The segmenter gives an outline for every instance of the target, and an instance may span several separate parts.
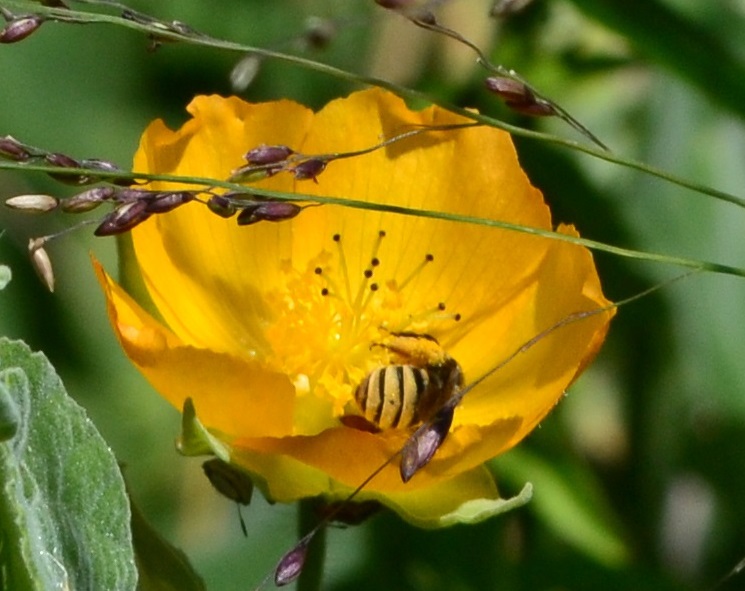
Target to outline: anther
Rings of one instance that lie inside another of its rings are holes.
[[[412,271],[409,276],[404,279],[399,286],[399,289],[403,289],[423,270],[426,265],[434,261],[434,257],[431,253],[427,253],[425,256],[423,261],[416,267]]]
[[[341,235],[339,234],[334,234],[332,238],[334,242],[340,242],[341,238]]]
[[[377,257],[373,257],[371,260],[371,266],[374,267],[379,266],[380,262],[380,261]]]
[[[321,275],[323,273],[323,269],[321,267],[317,267],[314,269],[314,273],[317,275]]]
[[[378,291],[379,287],[380,286],[376,283],[372,283],[370,286],[370,290],[373,292],[374,292]]]
[[[438,307],[437,305],[439,311],[444,311],[446,308],[446,304],[443,302],[438,303]]]
[[[323,295],[324,297],[329,295],[329,291],[328,288],[322,288],[321,293],[322,297]]]
[[[369,279],[373,276],[373,272],[372,269],[366,269],[363,274],[365,278]]]
[[[462,317],[460,313],[458,313],[453,316],[455,317],[453,317],[456,322],[461,320]]]

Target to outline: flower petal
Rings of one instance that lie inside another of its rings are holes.
[[[293,427],[294,388],[285,375],[266,370],[260,363],[185,345],[170,331],[146,313],[109,277],[98,263],[94,261],[97,274],[106,295],[110,319],[125,353],[159,393],[177,408],[181,408],[185,400],[191,396],[200,412],[200,419],[204,425],[232,437],[250,433],[256,436],[281,436],[291,434]]]
[[[363,155],[332,160],[313,184],[282,173],[259,183],[264,188],[422,210],[424,215],[412,216],[334,205],[306,208],[293,221],[244,227],[214,215],[196,201],[141,224],[132,231],[133,244],[144,282],[166,328],[143,311],[99,270],[109,303],[110,315],[126,352],[159,391],[179,409],[187,397],[193,398],[202,424],[225,434],[232,461],[250,471],[270,499],[286,502],[318,494],[341,499],[385,464],[358,498],[380,500],[418,524],[435,524],[499,508],[497,504],[462,507],[468,499],[497,500],[496,488],[480,464],[515,445],[545,416],[600,347],[612,313],[608,310],[542,333],[573,314],[606,306],[589,251],[579,246],[528,234],[457,221],[433,219],[427,211],[501,221],[551,230],[550,212],[521,170],[508,134],[491,128],[473,127],[416,135]],[[241,154],[262,144],[286,144],[300,154],[315,155],[364,150],[394,136],[430,125],[451,125],[468,121],[436,107],[414,112],[393,95],[374,88],[331,103],[317,114],[289,101],[256,105],[218,97],[198,97],[188,109],[194,117],[176,132],[156,121],[145,134],[134,163],[137,170],[224,179],[242,163]],[[368,354],[381,329],[409,331],[422,317],[425,328],[462,367],[467,385],[484,376],[457,407],[452,429],[432,460],[406,484],[401,482],[397,456],[408,435],[400,430],[371,433],[339,425],[337,400],[314,395],[315,389],[331,391],[339,381],[348,395],[378,360]],[[326,279],[333,270],[332,296],[359,308],[358,320],[380,285],[391,291],[380,306],[388,316],[365,316],[375,334],[360,332],[358,347],[367,357],[327,371],[335,340],[344,336],[330,307],[313,308],[325,295],[312,278],[314,272]],[[285,365],[292,356],[304,356],[321,366]],[[152,183],[151,188],[180,188],[170,183]],[[570,226],[559,230],[576,236]],[[296,320],[278,327],[290,315]],[[323,268],[317,261],[335,261]]]

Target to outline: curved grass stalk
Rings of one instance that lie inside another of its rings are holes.
[[[112,15],[48,7],[22,0],[3,0],[0,5],[28,14],[36,14],[56,21],[77,24],[111,24],[128,28],[165,40],[182,42],[212,48],[243,53],[251,53],[263,58],[279,60],[356,84],[375,86],[386,89],[402,98],[433,104],[479,123],[504,130],[514,135],[558,145],[611,163],[630,168],[704,195],[745,208],[745,198],[680,177],[662,169],[602,149],[550,134],[524,129],[455,105],[422,92],[411,89],[377,78],[351,72],[313,60],[280,52],[213,38],[176,21],[169,23],[142,15],[136,19]],[[121,10],[128,8],[123,3],[98,0],[76,0],[80,3],[113,7]]]
[[[503,221],[432,210],[418,209],[339,197],[310,195],[301,193],[288,193],[275,191],[207,178],[162,174],[130,173],[97,171],[96,176],[108,178],[130,178],[134,180],[157,181],[190,185],[202,190],[221,189],[239,192],[250,192],[259,196],[275,200],[339,206],[417,217],[421,217],[470,224],[523,233],[554,240],[558,240],[583,246],[595,251],[608,253],[627,258],[675,266],[720,274],[745,277],[745,268],[696,259],[691,259],[658,253],[635,250],[580,237],[568,235],[549,230],[521,225]],[[0,170],[4,169],[75,175],[90,173],[87,169],[62,169],[48,165],[19,163],[0,161]]]

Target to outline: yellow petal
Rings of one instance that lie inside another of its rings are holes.
[[[316,396],[314,388],[328,392],[343,386],[348,397],[371,366],[342,357],[354,348],[334,346],[356,322],[339,323],[334,309],[323,299],[314,267],[331,288],[331,296],[366,314],[374,329],[406,330],[420,322],[462,366],[467,384],[489,375],[466,395],[455,414],[452,430],[430,464],[404,486],[394,460],[367,486],[361,498],[378,498],[416,523],[431,523],[433,516],[451,514],[469,498],[497,498],[493,483],[487,485],[479,465],[522,440],[550,410],[600,347],[612,313],[608,311],[558,328],[500,367],[516,351],[568,315],[606,306],[590,253],[582,247],[531,235],[472,224],[332,205],[308,208],[290,222],[242,227],[212,214],[199,203],[190,203],[168,214],[155,216],[132,231],[133,244],[143,279],[166,327],[147,315],[101,272],[114,324],[125,351],[160,392],[179,409],[188,395],[194,399],[201,423],[226,434],[233,460],[254,474],[270,499],[285,501],[321,494],[338,498],[356,487],[397,452],[406,440],[405,432],[370,433],[339,426],[337,402]],[[258,184],[265,188],[503,221],[551,230],[550,212],[520,168],[509,135],[492,128],[473,128],[423,134],[364,155],[332,161],[315,182],[295,182],[290,174],[279,174]],[[290,101],[253,105],[234,99],[198,97],[189,108],[194,118],[173,132],[157,121],[144,134],[134,165],[140,171],[224,179],[243,163],[242,154],[261,144],[285,144],[306,155],[364,150],[387,138],[429,125],[462,123],[466,120],[436,107],[413,113],[394,95],[374,88],[331,103],[316,114]],[[381,342],[358,328],[357,354],[370,364],[371,345]],[[372,284],[389,290],[380,299]],[[153,183],[152,188],[174,188],[173,184]],[[301,377],[315,384],[303,390]],[[559,230],[575,236],[571,226]]]
[[[232,437],[249,434],[256,436],[282,436],[291,434],[294,398],[294,388],[285,375],[266,370],[258,362],[236,358],[232,356],[185,345],[174,334],[143,311],[105,272],[99,264],[94,262],[96,270],[107,299],[109,316],[124,351],[157,391],[177,408],[181,408],[186,398],[191,397],[200,411],[200,419],[204,425]]]

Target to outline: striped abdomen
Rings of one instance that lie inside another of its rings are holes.
[[[433,386],[428,370],[410,365],[390,365],[373,370],[356,389],[355,398],[365,418],[382,429],[397,428],[405,428],[417,423],[422,418],[419,411],[423,402],[429,398],[429,389]]]

